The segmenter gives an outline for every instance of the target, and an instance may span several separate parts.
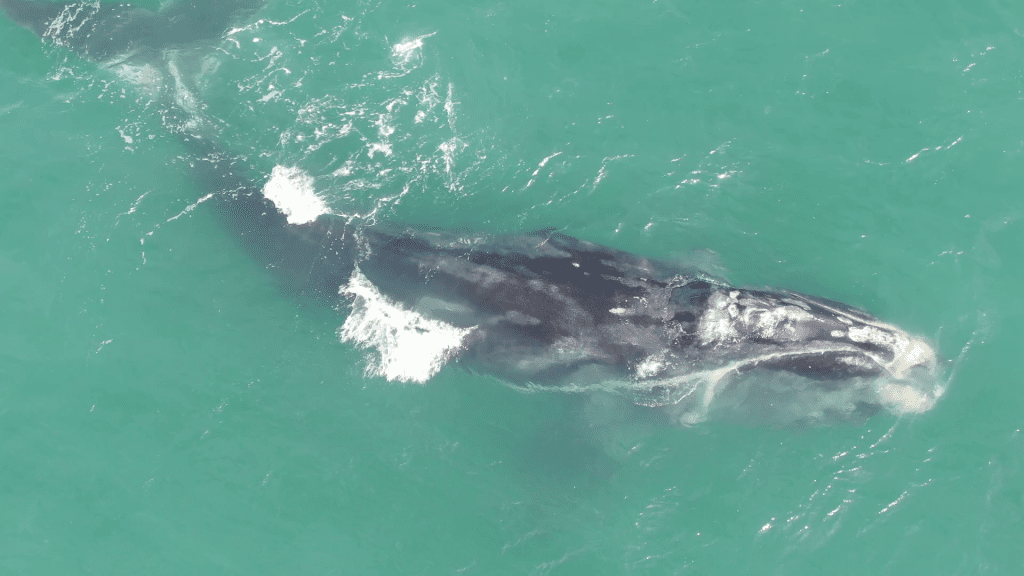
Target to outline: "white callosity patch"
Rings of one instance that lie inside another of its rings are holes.
[[[701,319],[697,332],[703,345],[737,340],[746,334],[773,340],[798,340],[801,335],[797,329],[801,322],[805,322],[812,319],[812,315],[799,306],[787,303],[767,301],[750,297],[741,297],[740,291],[732,290],[727,293],[723,291],[716,291],[709,297],[707,310]]]
[[[893,361],[888,367],[891,372],[898,377],[902,377],[906,369],[913,366],[921,365],[926,367],[935,365],[936,361],[934,350],[925,342],[918,340],[909,339],[905,341],[901,341],[901,346],[898,348],[896,356]]]
[[[850,340],[854,342],[863,343],[871,343],[891,349],[897,348],[900,344],[898,341],[900,337],[890,331],[880,329],[874,326],[867,325],[865,326],[854,326],[850,328],[847,333]]]
[[[642,380],[652,378],[658,375],[664,371],[668,365],[667,356],[667,352],[663,351],[662,352],[650,355],[637,364],[634,372],[637,379]]]
[[[718,342],[724,342],[738,339],[740,335],[736,329],[734,321],[736,314],[735,298],[718,291],[716,291],[709,297],[706,310],[702,317],[697,331],[702,345],[706,345]]]
[[[895,358],[885,366],[892,375],[898,378],[903,378],[907,369],[913,366],[923,365],[929,367],[935,365],[935,354],[931,347],[925,342],[911,338],[907,335],[893,328],[888,330],[882,329],[875,326],[866,326],[862,327],[851,327],[848,331],[848,337],[854,342],[875,344],[893,350]]]
[[[423,383],[435,374],[450,360],[455,357],[474,328],[459,328],[444,322],[427,318],[392,301],[378,290],[357,267],[347,284],[341,287],[340,293],[353,299],[352,311],[338,332],[342,341],[352,342],[363,348],[375,348],[380,354],[379,360],[372,361],[367,370],[368,374],[381,376],[392,381]]]
[[[318,216],[329,213],[325,203],[314,191],[312,177],[300,169],[293,167],[274,166],[271,177],[264,186],[263,193],[266,198],[272,201],[280,212],[286,216],[289,224],[303,224],[314,221]]]
[[[740,302],[747,305],[743,313],[744,324],[752,327],[755,334],[762,338],[776,339],[780,340],[797,338],[799,336],[795,327],[800,323],[812,319],[811,315],[803,309],[796,306],[781,305],[775,306],[766,306],[759,308],[754,305]]]

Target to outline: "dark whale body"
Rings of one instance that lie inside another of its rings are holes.
[[[930,387],[936,358],[927,343],[846,304],[789,291],[738,288],[696,270],[669,265],[551,231],[506,236],[408,228],[396,225],[353,227],[328,214],[306,224],[290,225],[257,184],[243,176],[252,170],[202,138],[188,137],[198,187],[215,192],[206,203],[249,252],[295,290],[327,303],[338,302],[339,290],[353,306],[345,326],[374,306],[384,306],[390,315],[407,314],[404,323],[386,329],[457,335],[449,347],[436,350],[438,365],[378,373],[395,380],[424,381],[444,362],[458,357],[464,364],[526,389],[614,390],[643,405],[673,405],[684,422],[701,420],[721,402],[742,403],[796,395],[781,404],[788,408],[810,401],[820,413],[811,419],[869,413],[883,406],[903,411],[929,408],[938,393]],[[379,348],[396,345],[350,333],[347,339]],[[767,398],[749,389],[766,379],[772,381]]]
[[[67,46],[87,57],[100,61],[138,49],[155,49],[219,38],[230,22],[246,11],[253,11],[264,4],[266,0],[180,0],[164,10],[157,12],[126,3],[111,3],[91,1],[55,2],[40,0],[0,0],[0,6],[11,19],[35,32],[39,37],[48,37],[57,44]]]
[[[304,224],[292,224],[264,194],[258,171],[218,147],[213,139],[182,126],[181,132],[192,172],[206,208],[213,211],[253,257],[275,272],[288,289],[329,304],[351,308],[339,333],[342,339],[379,350],[375,372],[394,381],[424,381],[453,359],[524,389],[613,390],[643,405],[670,405],[681,422],[696,422],[719,410],[743,414],[777,404],[815,419],[889,408],[899,412],[928,410],[941,392],[934,384],[935,354],[927,343],[860,310],[834,301],[783,290],[737,288],[694,269],[669,265],[551,231],[504,236],[406,228],[398,225],[354,226],[330,214]],[[92,7],[92,16],[79,16],[78,4],[0,0],[0,5],[15,22],[99,61],[124,52],[216,37],[238,11],[255,8],[260,2],[180,2],[161,14],[121,5]]]

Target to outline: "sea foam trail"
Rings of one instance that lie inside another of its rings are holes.
[[[474,328],[459,328],[445,322],[427,318],[392,301],[380,292],[357,268],[353,273],[348,284],[341,287],[340,293],[353,299],[352,311],[338,332],[341,340],[353,343],[362,348],[375,348],[379,354],[379,360],[372,360],[367,369],[368,374],[380,376],[392,381],[424,383],[434,375],[457,354]]]

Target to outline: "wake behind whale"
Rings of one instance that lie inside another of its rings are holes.
[[[301,175],[278,167],[268,180],[261,171],[223,149],[198,112],[177,101],[164,106],[187,151],[203,209],[212,210],[252,256],[276,274],[288,289],[348,311],[338,334],[342,340],[376,351],[368,372],[395,381],[423,383],[454,361],[523,390],[604,391],[621,395],[640,405],[664,407],[678,422],[689,424],[715,417],[791,422],[857,418],[885,408],[897,414],[931,409],[943,390],[936,384],[936,355],[927,342],[859,310],[838,302],[784,290],[738,288],[696,269],[656,261],[547,230],[518,235],[473,234],[410,228],[395,224],[360,226],[325,211],[314,199],[299,207],[288,201],[306,188]],[[253,0],[226,2],[182,1],[159,13],[124,5],[0,0],[8,16],[43,37],[100,62],[127,55],[162,62],[168,47],[217,38],[231,20],[261,4]],[[165,73],[162,81],[181,84],[175,73]]]

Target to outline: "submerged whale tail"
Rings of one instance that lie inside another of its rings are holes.
[[[336,300],[339,287],[351,273],[353,260],[347,253],[353,248],[346,223],[336,218],[322,218],[294,226],[263,192],[266,179],[245,157],[230,153],[218,144],[216,131],[202,113],[189,104],[191,95],[171,62],[158,65],[165,85],[159,88],[159,104],[165,125],[178,135],[188,152],[186,156],[200,199],[255,259],[276,272],[288,289],[326,301]],[[0,0],[0,8],[14,21],[55,44],[67,47],[93,60],[100,61],[146,49],[159,49],[219,38],[235,19],[263,5],[266,0],[180,0],[158,12],[129,5],[93,2],[50,2],[39,0]]]
[[[0,6],[10,19],[34,32],[41,37],[45,35],[51,23],[57,20],[60,15],[67,9],[67,3],[43,2],[23,0],[0,0]]]
[[[91,59],[100,61],[140,49],[158,49],[218,38],[238,14],[259,8],[266,0],[182,0],[158,12],[123,3],[77,2],[50,2],[35,0],[0,0],[0,8],[14,21],[56,44],[68,47]]]
[[[182,130],[178,135],[189,153],[187,157],[193,182],[202,195],[199,200],[256,261],[274,273],[284,290],[332,306],[336,304],[340,287],[348,281],[355,265],[355,249],[352,230],[343,219],[326,214],[299,224],[290,223],[288,218],[264,191],[269,182],[246,158],[232,154],[220,147],[215,139]]]

